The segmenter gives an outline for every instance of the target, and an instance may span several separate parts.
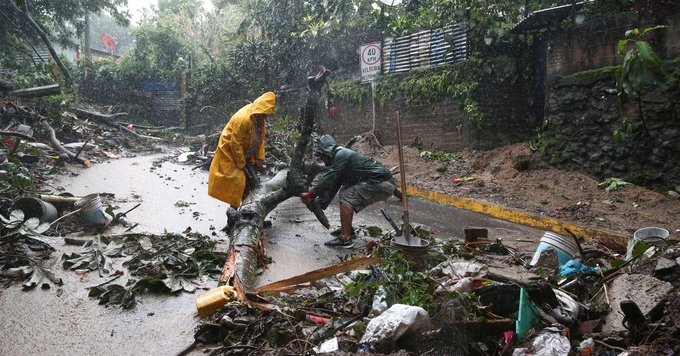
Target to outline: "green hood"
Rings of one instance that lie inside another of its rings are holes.
[[[337,144],[333,137],[327,134],[326,134],[322,136],[321,136],[317,145],[316,152],[324,154],[330,157],[332,157],[332,151],[335,146],[337,146]]]

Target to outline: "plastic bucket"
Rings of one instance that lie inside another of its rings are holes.
[[[108,225],[112,221],[113,217],[108,214],[102,204],[100,196],[97,194],[91,194],[81,198],[77,203],[76,201],[75,206],[81,208],[80,214],[83,222],[89,225]]]
[[[643,242],[650,245],[656,245],[665,243],[670,234],[668,230],[662,228],[654,227],[645,227],[638,230],[634,232],[633,238],[636,244],[638,242]]]
[[[28,197],[23,197],[16,200],[13,204],[13,209],[18,209],[23,211],[26,219],[36,217],[42,222],[53,222],[58,216],[58,212],[55,206],[38,198]]]
[[[555,249],[558,259],[559,266],[573,259],[579,251],[578,246],[574,240],[558,234],[550,232],[546,232],[542,237],[534,255],[530,263],[531,267],[537,263],[542,251],[548,248],[552,248]]]

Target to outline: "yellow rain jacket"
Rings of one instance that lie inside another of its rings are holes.
[[[271,91],[262,95],[251,104],[246,105],[233,115],[222,131],[217,148],[210,167],[208,182],[208,194],[213,197],[229,204],[235,208],[239,208],[245,187],[246,179],[243,169],[245,168],[248,152],[254,152],[249,161],[264,160],[265,156],[265,149],[264,138],[266,133],[264,119],[260,123],[259,131],[257,127],[253,114],[273,114],[275,109],[275,94]],[[261,137],[256,137],[257,130]]]

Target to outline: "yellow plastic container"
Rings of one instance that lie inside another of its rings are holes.
[[[232,286],[225,285],[220,287],[215,288],[203,294],[196,297],[196,305],[199,316],[204,317],[209,316],[219,309],[228,302],[237,298],[237,293]]]

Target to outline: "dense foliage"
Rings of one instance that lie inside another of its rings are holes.
[[[415,71],[406,75],[385,76],[378,86],[381,102],[401,97],[410,104],[445,97],[457,100],[470,122],[479,123],[482,119],[473,93],[485,74],[499,80],[526,80],[530,73],[528,62],[531,39],[508,31],[531,12],[553,6],[572,4],[572,0],[541,1],[535,0],[516,1],[512,0],[477,1],[469,0],[410,0],[393,7],[386,2],[367,0],[301,2],[294,0],[215,0],[213,9],[206,11],[199,0],[160,0],[154,12],[147,13],[133,32],[135,44],[121,60],[85,61],[72,68],[86,90],[81,91],[107,104],[135,101],[133,92],[149,83],[158,83],[177,90],[184,79],[186,87],[182,108],[191,119],[204,120],[208,113],[229,113],[266,90],[291,91],[305,88],[304,78],[322,65],[333,71],[333,81],[351,80],[335,85],[333,91],[345,99],[364,100],[366,91],[353,82],[358,75],[356,50],[361,44],[457,23],[467,30],[469,42],[468,60],[473,64],[449,66]],[[116,9],[126,0],[69,1],[59,2],[38,0],[30,2],[34,17],[57,37],[66,39],[82,33],[84,15],[107,12],[120,23],[126,23],[125,14]],[[16,22],[2,21],[3,29],[11,29],[10,34],[0,34],[0,42],[9,42],[9,48],[29,52],[19,44],[22,19],[10,10],[4,16]],[[631,0],[606,0],[588,8],[587,16],[596,17],[629,9],[639,2]],[[3,0],[3,7],[7,10],[9,1],[19,4],[24,1]],[[16,58],[11,53],[4,58]]]

